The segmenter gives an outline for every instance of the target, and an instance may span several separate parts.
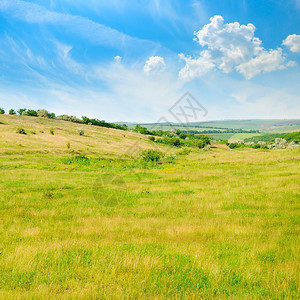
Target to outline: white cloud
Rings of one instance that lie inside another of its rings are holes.
[[[201,76],[205,74],[211,70],[215,67],[215,64],[211,61],[211,57],[208,51],[202,51],[200,57],[196,59],[191,58],[191,56],[186,56],[183,54],[179,54],[180,59],[185,61],[186,63],[185,67],[179,72],[179,78],[185,81],[189,81]]]
[[[267,50],[262,47],[262,41],[258,38],[254,36],[255,30],[255,26],[250,23],[246,25],[242,25],[237,22],[224,24],[224,20],[222,16],[215,16],[210,19],[210,23],[202,27],[202,29],[195,33],[196,38],[194,39],[200,46],[209,48],[208,50],[200,52],[200,58],[197,59],[185,58],[187,64],[185,68],[180,71],[179,76],[192,79],[203,75],[215,66],[226,74],[235,71],[239,72],[249,79],[262,72],[269,72],[285,68],[294,64],[286,63],[286,59],[282,52],[282,48]]]
[[[152,56],[147,60],[145,65],[144,68],[144,72],[148,74],[152,73],[157,74],[164,72],[166,68],[166,65],[163,57],[156,56]]]
[[[120,56],[115,56],[114,59],[116,62],[120,62],[122,59],[122,57]]]
[[[255,76],[262,72],[269,72],[285,68],[296,65],[294,64],[296,63],[291,61],[285,64],[285,58],[282,53],[282,49],[280,48],[276,50],[264,51],[258,56],[248,61],[237,66],[236,70],[245,76],[246,79],[250,79]]]
[[[292,34],[293,35],[289,35],[283,42],[283,45],[288,46],[292,52],[300,52],[300,35]]]

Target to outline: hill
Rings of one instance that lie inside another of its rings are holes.
[[[165,154],[155,160],[155,152],[141,160],[137,154],[142,149],[156,149],[157,144],[149,141],[148,136],[128,131],[36,117],[0,115],[0,299],[226,299],[297,299],[299,294],[299,216],[298,211],[300,176],[299,166],[300,154],[299,149],[270,150],[266,149],[238,148],[232,150],[223,144],[213,144],[210,150],[203,150],[196,147],[174,147],[162,144],[159,149]],[[26,134],[16,133],[25,130]]]
[[[142,149],[153,148],[153,144],[151,144],[146,136],[134,132],[83,124],[79,124],[66,121],[45,118],[11,115],[0,115],[0,154],[10,153],[41,152],[66,153],[72,151],[104,156],[123,156],[127,154],[130,156],[137,146]],[[27,134],[20,134],[16,133],[18,128],[23,128]],[[54,133],[52,136],[49,129],[53,129]],[[69,150],[67,146],[68,142],[71,145]],[[85,133],[80,135],[80,129]]]

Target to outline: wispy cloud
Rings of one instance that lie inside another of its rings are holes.
[[[91,43],[99,45],[107,46],[119,49],[134,48],[141,48],[141,50],[150,49],[157,49],[162,48],[160,44],[150,41],[136,38],[125,34],[119,31],[99,23],[93,21],[87,18],[75,15],[68,14],[52,11],[34,3],[17,0],[0,0],[0,11],[22,21],[33,24],[46,24],[58,26],[64,28],[67,32],[78,35],[87,40]]]

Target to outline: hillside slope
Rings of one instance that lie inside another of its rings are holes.
[[[132,132],[89,125],[81,124],[58,120],[43,118],[13,115],[0,115],[0,154],[9,153],[24,153],[40,151],[45,151],[57,153],[74,151],[89,154],[94,154],[104,156],[118,156],[123,155],[134,156],[137,150],[153,148],[153,143],[149,142],[147,136]],[[27,134],[20,134],[16,133],[18,128],[24,128]],[[84,130],[84,135],[79,135],[79,130]],[[50,129],[54,129],[54,135],[50,134]],[[66,146],[70,142],[70,149]]]

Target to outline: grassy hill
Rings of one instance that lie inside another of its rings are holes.
[[[9,299],[198,299],[299,299],[299,225],[300,151],[296,149],[286,150],[268,150],[247,148],[230,150],[224,145],[214,144],[209,152],[194,148],[184,149],[163,145],[159,146],[166,156],[156,163],[141,163],[138,154],[142,149],[156,149],[157,145],[149,141],[147,136],[131,132],[41,118],[0,115],[0,299]],[[15,133],[19,127],[24,128],[27,135]],[[78,130],[83,130],[85,135],[79,135]]]
[[[20,153],[42,151],[46,151],[56,153],[68,153],[72,151],[104,156],[118,156],[127,154],[130,155],[132,150],[138,145],[141,149],[153,148],[153,145],[149,142],[147,137],[133,132],[75,123],[59,120],[44,118],[33,117],[13,115],[0,115],[0,153]],[[27,134],[16,134],[17,128],[23,128]],[[84,134],[80,137],[79,130],[83,130]],[[50,129],[54,129],[54,135],[50,134]],[[67,143],[70,143],[70,149],[67,148]]]

